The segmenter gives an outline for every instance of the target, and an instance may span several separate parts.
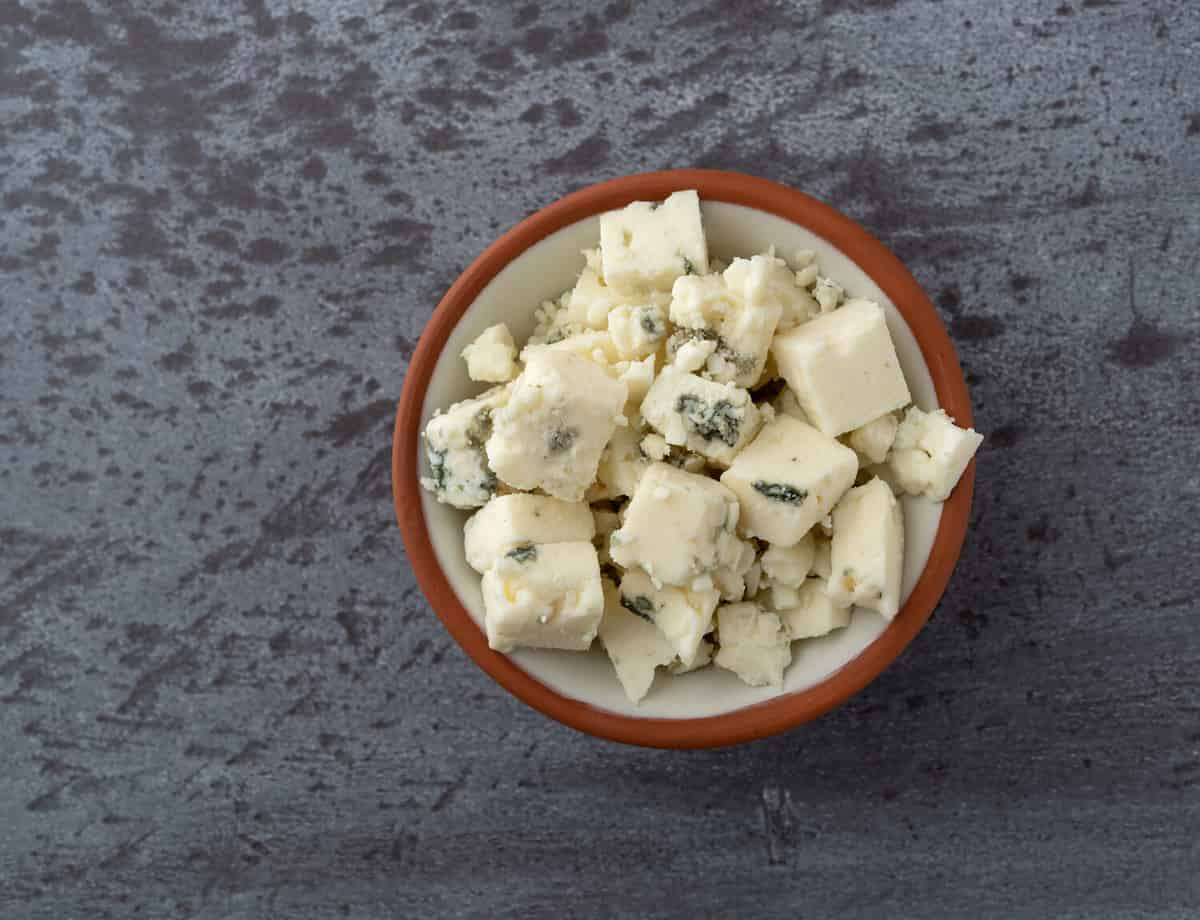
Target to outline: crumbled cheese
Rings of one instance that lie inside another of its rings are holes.
[[[834,530],[831,547],[831,571],[827,592],[834,603],[844,607],[853,604],[875,610],[890,620],[899,611],[904,541],[902,506],[888,486],[877,478],[851,489],[834,510]]]
[[[855,300],[830,313],[781,334],[775,338],[772,349],[781,374],[816,427],[831,438],[859,427],[884,414],[907,405],[911,399],[886,323],[883,308],[871,301]]]
[[[618,211],[607,212],[600,217],[602,275],[608,285],[620,291],[669,290],[676,277],[692,274],[705,275],[709,270],[706,238],[702,226],[698,195],[694,190],[675,192],[661,203],[637,201]]]
[[[435,494],[438,501],[460,508],[467,509],[484,506],[496,491],[497,481],[484,450],[485,442],[492,432],[495,414],[509,398],[508,387],[496,387],[477,397],[454,404],[444,412],[435,413],[426,426],[424,436],[430,475],[421,479],[422,486]]]
[[[942,409],[927,413],[914,406],[909,409],[897,431],[891,452],[886,463],[892,473],[892,479],[905,493],[923,495],[936,502],[946,501],[983,440],[983,436],[971,429],[959,428]]]
[[[808,533],[792,546],[782,546],[771,544],[761,557],[762,572],[772,584],[786,585],[794,588],[802,585],[813,567],[815,544],[812,534]]]
[[[483,575],[481,584],[485,608],[485,626],[490,647],[498,651],[509,651],[519,645],[576,650],[588,649],[595,637],[603,613],[604,603],[597,554],[590,542],[568,542],[539,545],[523,545],[507,552]]]
[[[777,611],[785,631],[791,640],[815,638],[849,625],[852,615],[851,609],[837,606],[827,594],[825,580],[813,577],[800,586],[795,604]]]
[[[488,328],[461,352],[461,356],[466,360],[469,379],[482,382],[503,383],[510,381],[517,375],[518,369],[515,359],[516,355],[515,343],[506,325],[502,323]]]
[[[732,671],[744,682],[752,686],[782,686],[783,672],[791,660],[790,640],[776,614],[762,609],[752,601],[721,606],[716,613],[719,648],[714,659],[715,665]]]
[[[663,435],[668,444],[685,447],[719,465],[727,466],[757,431],[760,423],[760,414],[746,390],[728,384],[716,383],[667,365],[658,376],[642,403],[642,412],[647,421]]]
[[[719,601],[719,594],[714,590],[692,590],[670,586],[658,587],[646,573],[637,569],[629,569],[625,574],[620,585],[621,603],[628,609],[654,623],[672,647],[673,653],[686,666],[695,662],[703,638],[712,628],[713,615]]]
[[[481,573],[486,572],[502,556],[515,546],[586,541],[592,540],[595,531],[592,513],[586,504],[562,501],[548,496],[516,493],[494,497],[464,524],[465,553],[468,564]]]
[[[795,545],[822,517],[829,513],[854,481],[858,467],[857,458],[853,451],[802,422],[788,416],[778,416],[772,423],[764,427],[721,476],[721,483],[737,495],[741,508],[740,529],[742,533],[783,547]]]
[[[655,353],[667,336],[667,320],[665,310],[655,303],[620,305],[607,314],[607,330],[619,357],[624,360],[639,359]]]
[[[674,649],[652,622],[624,605],[619,590],[606,581],[604,587],[604,614],[599,626],[598,635],[613,665],[620,683],[630,701],[636,704],[642,700],[652,684],[657,667],[669,665],[676,660]]]
[[[734,495],[713,479],[679,470],[665,463],[653,463],[642,476],[624,515],[624,525],[611,536],[610,552],[614,562],[623,567],[643,569],[656,583],[686,587],[717,569],[739,567],[747,545],[736,537],[738,504]]]
[[[548,494],[569,501],[580,501],[595,478],[601,454],[617,427],[616,420],[626,401],[626,388],[598,366],[570,352],[539,349],[529,355],[524,372],[516,380],[507,403],[492,414],[493,430],[485,445],[488,461],[498,477],[516,490],[541,489]]]
[[[845,437],[846,443],[858,454],[861,467],[884,462],[893,443],[900,423],[895,415],[889,412],[849,432]]]

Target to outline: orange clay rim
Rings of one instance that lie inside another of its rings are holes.
[[[392,473],[395,512],[412,567],[423,592],[451,635],[485,672],[522,701],[558,721],[589,734],[629,744],[666,748],[701,748],[738,744],[778,733],[818,717],[861,690],[899,656],[929,618],[946,587],[965,540],[973,492],[975,465],[973,460],[945,505],[929,560],[906,604],[882,634],[858,656],[815,686],[715,716],[690,719],[639,718],[606,711],[553,690],[487,645],[486,637],[457,598],[440,567],[426,529],[418,483],[419,424],[427,387],[448,335],[486,285],[510,262],[543,238],[579,220],[639,200],[660,200],[676,190],[696,189],[702,199],[721,201],[761,210],[803,226],[833,244],[860,266],[891,299],[914,333],[934,384],[940,405],[963,427],[973,424],[966,384],[950,339],[927,295],[900,261],[882,243],[848,217],[808,195],[769,180],[726,171],[683,169],[640,174],[611,180],[571,193],[520,222],[488,247],[452,285],[432,315],[412,356],[399,404],[393,438]]]

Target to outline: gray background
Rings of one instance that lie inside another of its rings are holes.
[[[232,0],[0,3],[0,916],[5,917],[855,917],[1194,917],[1200,909],[1200,751],[1197,340],[1200,333],[1200,10],[1194,2],[841,0],[800,3],[692,3],[501,4]],[[445,287],[500,230],[573,188],[636,170],[687,165],[733,168],[784,181],[845,209],[895,249],[934,298],[960,349],[985,444],[969,545],[931,624],[880,680],[836,712],[786,735],[735,749],[681,754],[625,748],[576,734],[516,703],[457,649],[416,590],[391,513],[388,464],[391,415],[415,341]]]

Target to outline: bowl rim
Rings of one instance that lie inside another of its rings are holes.
[[[718,715],[684,719],[644,718],[611,712],[565,695],[543,684],[504,654],[490,650],[484,633],[459,601],[440,566],[427,531],[420,495],[418,460],[419,425],[426,391],[449,334],[487,284],[504,268],[540,240],[573,223],[637,200],[660,200],[676,190],[696,189],[701,199],[731,203],[763,211],[804,227],[843,251],[888,295],[912,330],[933,382],[939,403],[963,428],[973,425],[967,386],[951,340],[931,301],[909,271],[885,245],[849,217],[809,195],[767,179],[721,170],[678,169],[637,174],[600,182],[564,196],[518,223],[485,249],[454,282],[435,309],[414,350],[406,375],[393,430],[392,475],[394,508],[410,563],[425,597],[454,639],[489,676],[527,705],[568,726],[605,739],[647,747],[702,748],[731,745],[766,737],[813,720],[858,693],[900,655],[928,620],[946,588],[966,537],[976,467],[973,459],[944,507],[929,559],[904,607],[868,647],[817,685]]]

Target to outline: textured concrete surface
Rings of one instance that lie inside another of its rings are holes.
[[[715,3],[435,3],[338,0],[4,0],[0,19],[0,917],[922,917],[1194,918],[1200,910],[1200,540],[1196,523],[1200,309],[1200,7],[1186,0],[1026,2],[899,0]],[[743,748],[689,755],[627,749],[575,734],[516,704],[458,651],[415,589],[389,507],[388,426],[412,347],[441,292],[498,231],[570,189],[621,173],[680,164],[730,167],[793,183],[856,216],[906,259],[953,329],[985,432],[973,533],[949,594],[911,650],[867,691],[810,727]]]

